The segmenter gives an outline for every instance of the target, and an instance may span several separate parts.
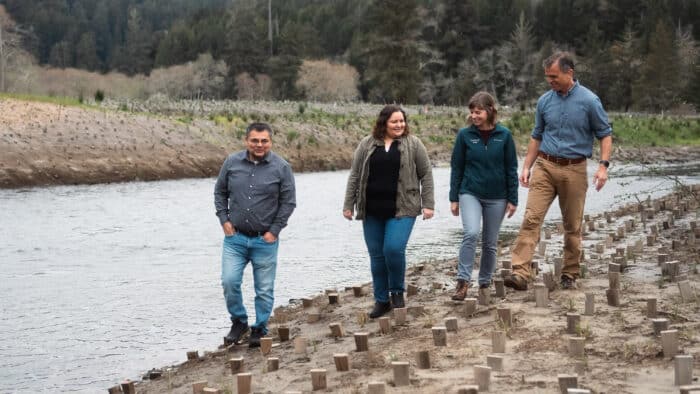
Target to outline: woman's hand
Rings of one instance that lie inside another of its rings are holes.
[[[513,203],[508,202],[506,208],[506,212],[507,218],[508,218],[512,217],[516,210],[517,206],[512,204]]]
[[[423,216],[423,220],[427,220],[432,218],[434,215],[434,209],[424,208],[422,210]]]
[[[351,210],[346,210],[348,209],[344,210],[343,211],[343,215],[346,219],[351,220],[352,220],[352,218],[353,214]]]
[[[457,202],[451,202],[450,207],[453,216],[459,216],[459,203]]]

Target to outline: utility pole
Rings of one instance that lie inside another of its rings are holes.
[[[272,19],[271,4],[272,0],[268,0],[268,38],[270,45],[270,57],[274,56],[273,55],[273,36]]]

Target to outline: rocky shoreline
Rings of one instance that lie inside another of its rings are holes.
[[[584,227],[584,267],[576,290],[562,290],[549,283],[561,257],[562,235],[556,222],[546,224],[536,258],[540,272],[535,286],[522,293],[503,289],[498,281],[485,293],[470,288],[468,297],[475,297],[462,302],[452,301],[456,260],[430,261],[411,267],[406,277],[410,293],[405,311],[394,311],[388,319],[369,320],[365,314],[372,306],[371,284],[328,290],[276,309],[270,324],[268,349],[251,349],[241,344],[202,352],[192,351],[181,364],[149,371],[141,382],[124,382],[125,393],[133,389],[140,393],[257,392],[311,392],[315,387],[324,392],[399,392],[404,393],[485,392],[510,393],[563,393],[562,385],[572,384],[591,393],[678,393],[677,374],[686,384],[696,383],[700,361],[700,300],[697,295],[700,225],[700,184],[654,200],[645,201],[587,217]],[[499,259],[507,267],[509,258],[508,248],[502,248]],[[118,384],[110,392],[122,392]],[[481,390],[471,387],[481,382]]]

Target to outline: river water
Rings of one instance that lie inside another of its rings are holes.
[[[136,379],[147,370],[185,361],[188,349],[213,350],[230,327],[220,285],[220,251],[223,235],[213,211],[213,179],[189,179],[176,181],[0,190],[0,392],[100,392],[126,378]],[[341,213],[347,171],[296,174],[298,207],[281,235],[276,286],[276,305],[329,288],[371,281],[360,222],[343,220]],[[408,249],[408,263],[455,257],[461,233],[460,220],[450,214],[448,200],[449,168],[434,169],[437,207],[434,220],[417,220]],[[635,193],[642,198],[664,194],[674,185],[670,178],[635,175],[634,167],[618,167],[611,170],[611,180],[601,193],[589,188],[586,213],[594,213],[631,201]],[[516,231],[522,218],[528,190],[520,188],[520,207],[513,218],[504,220],[503,231]],[[252,315],[252,278],[248,268],[243,286],[248,309]],[[700,182],[697,171],[680,179],[693,183]],[[554,221],[560,216],[555,202],[547,218]]]

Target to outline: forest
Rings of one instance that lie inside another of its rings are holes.
[[[143,98],[159,93],[172,98],[243,99],[390,102],[432,105],[463,105],[472,93],[481,89],[494,93],[502,105],[529,109],[546,89],[541,63],[555,49],[571,51],[576,57],[576,77],[598,94],[606,107],[613,110],[658,112],[678,110],[693,113],[700,105],[700,27],[700,0],[0,0],[0,91],[22,92],[41,76],[29,73],[28,62],[40,68],[42,75],[53,72],[46,80],[76,72],[79,80],[119,75],[122,81],[140,81],[150,87],[137,89],[132,94]],[[101,88],[108,97],[118,83]]]

